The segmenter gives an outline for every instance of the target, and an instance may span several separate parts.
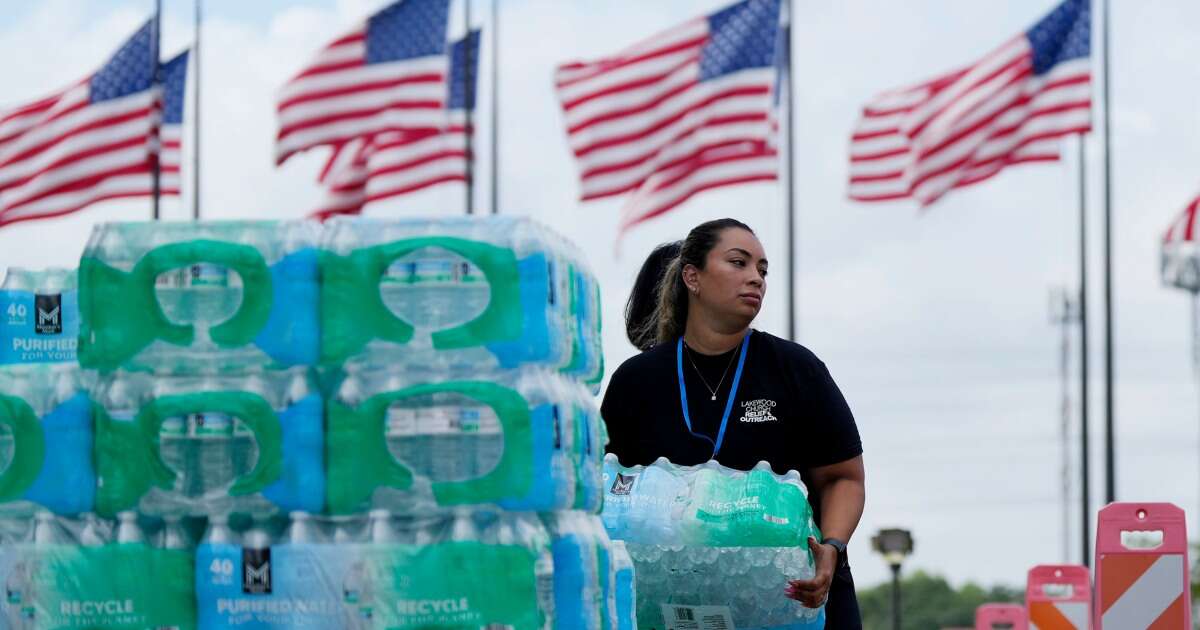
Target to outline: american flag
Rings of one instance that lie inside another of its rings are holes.
[[[745,0],[720,11],[684,23],[604,59],[559,65],[555,79],[570,144],[580,171],[582,201],[632,193],[620,219],[622,230],[668,211],[702,190],[748,182],[776,180],[777,160],[771,133],[780,9],[779,0]]]
[[[1200,241],[1200,233],[1198,233],[1197,217],[1200,212],[1200,195],[1191,201],[1170,225],[1163,237],[1161,256],[1161,275],[1164,284],[1200,293],[1200,247],[1197,246]]]
[[[1090,0],[1065,0],[1032,28],[1009,41],[974,64],[913,86],[887,91],[873,98],[865,107],[852,137],[850,152],[849,197],[863,202],[913,198],[923,205],[930,205],[952,189],[967,186],[991,177],[1010,164],[1059,160],[1059,138],[1091,130]]]
[[[0,226],[23,221],[59,216],[80,210],[91,203],[107,199],[151,195],[152,186],[153,137],[158,123],[159,89],[154,83],[157,55],[153,18],[137,31],[100,70],[64,90],[28,104],[0,112]]]
[[[323,49],[314,60],[282,88],[277,101],[278,129],[276,143],[276,164],[281,164],[294,153],[319,146],[333,146],[389,129],[437,129],[443,119],[447,67],[446,42],[449,0],[400,0],[379,11],[350,33],[337,39]]]
[[[480,31],[474,30],[469,36],[450,45],[450,77],[441,127],[435,130],[390,130],[352,140],[337,147],[323,170],[321,180],[330,188],[327,198],[313,216],[323,219],[339,214],[359,214],[367,203],[413,192],[446,182],[465,182],[467,178],[467,116],[475,107],[479,55]],[[470,62],[470,86],[467,81],[467,58]]]
[[[184,51],[162,65],[161,78],[163,86],[163,100],[162,123],[159,130],[161,149],[159,156],[160,164],[160,193],[166,195],[179,195],[181,182],[181,162],[182,132],[189,51]]]

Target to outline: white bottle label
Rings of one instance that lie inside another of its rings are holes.
[[[673,604],[661,604],[666,630],[735,630],[730,609],[724,606],[689,606]]]
[[[433,435],[446,436],[467,434],[476,435],[495,435],[501,433],[499,418],[493,409],[487,406],[434,406],[414,408],[397,405],[389,408],[387,416],[387,435],[395,437],[404,437],[418,435]]]

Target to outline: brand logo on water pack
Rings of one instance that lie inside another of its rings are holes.
[[[270,548],[264,549],[243,549],[242,554],[243,577],[242,591],[246,594],[272,594],[272,581],[270,555]]]
[[[637,477],[636,475],[625,475],[617,472],[616,478],[610,492],[614,495],[628,495],[631,493],[633,484]]]
[[[35,295],[35,308],[37,315],[35,326],[35,333],[43,335],[52,335],[61,334],[63,329],[62,322],[61,293],[51,295]]]

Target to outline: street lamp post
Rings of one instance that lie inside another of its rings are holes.
[[[881,529],[872,539],[872,546],[875,551],[881,554],[892,570],[893,584],[892,592],[893,630],[900,630],[901,626],[900,573],[901,566],[904,560],[913,550],[913,541],[911,533],[907,530],[897,528]]]

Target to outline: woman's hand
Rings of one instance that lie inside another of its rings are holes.
[[[800,601],[807,608],[817,608],[824,604],[831,586],[833,576],[836,566],[838,554],[836,549],[832,546],[819,543],[816,538],[810,536],[808,541],[813,557],[815,568],[815,576],[810,580],[790,580],[785,592],[786,597]]]

